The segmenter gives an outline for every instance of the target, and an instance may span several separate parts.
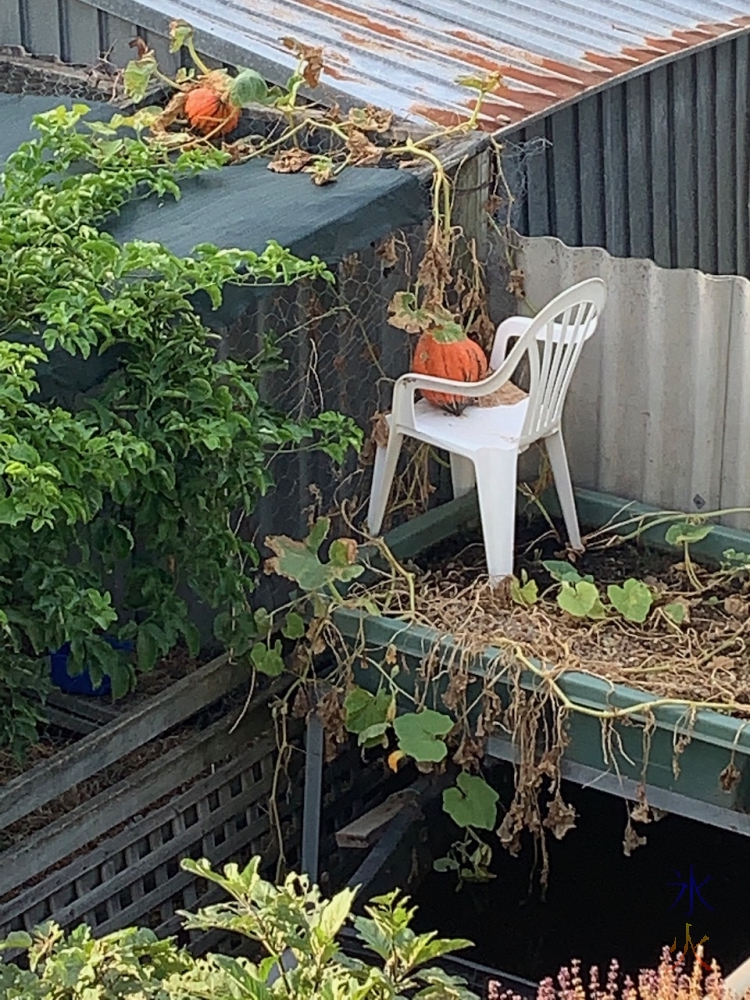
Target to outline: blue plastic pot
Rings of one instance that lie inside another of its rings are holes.
[[[51,677],[54,684],[62,691],[68,694],[102,697],[109,695],[111,691],[111,682],[109,677],[105,676],[98,687],[94,687],[89,671],[86,669],[76,676],[69,676],[67,668],[71,647],[69,642],[50,655],[51,665]],[[113,649],[131,652],[134,648],[134,643],[130,641],[121,641],[109,636],[103,636],[105,640]]]

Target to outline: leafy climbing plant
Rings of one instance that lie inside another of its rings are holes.
[[[182,913],[186,928],[237,933],[252,942],[261,953],[257,961],[217,954],[195,959],[169,939],[161,942],[151,930],[128,928],[96,940],[84,925],[67,934],[54,924],[45,924],[31,935],[19,931],[0,943],[0,951],[23,949],[28,958],[28,970],[11,963],[0,964],[0,1000],[152,1000],[396,1000],[407,995],[417,1000],[479,1000],[461,977],[452,976],[434,963],[444,956],[471,945],[466,939],[439,939],[434,932],[417,934],[411,927],[416,910],[398,890],[373,899],[357,917],[352,911],[356,890],[346,888],[327,900],[306,876],[291,874],[278,886],[260,877],[260,858],[256,857],[243,869],[232,863],[217,873],[206,860],[181,862],[184,869],[223,888],[229,899],[194,913]],[[369,958],[355,959],[342,953],[339,937],[346,924],[352,927]]]
[[[263,630],[247,606],[259,555],[240,535],[231,513],[250,512],[273,484],[271,458],[284,450],[318,448],[338,462],[362,440],[359,430],[340,414],[325,413],[305,421],[294,420],[270,406],[259,392],[262,373],[283,365],[279,348],[268,339],[258,357],[242,362],[217,358],[214,337],[195,309],[195,297],[203,292],[216,309],[228,284],[287,285],[303,279],[334,280],[321,260],[301,261],[274,242],[262,253],[202,245],[183,258],[159,244],[136,241],[119,244],[106,230],[107,220],[134,198],[179,198],[181,179],[222,167],[227,155],[207,145],[174,153],[112,123],[87,122],[85,106],[61,107],[33,118],[37,136],[11,154],[0,177],[0,520],[5,528],[0,539],[0,744],[19,754],[34,737],[46,683],[45,655],[69,640],[73,674],[89,666],[94,684],[109,675],[115,696],[124,694],[135,681],[135,666],[102,638],[105,632],[136,643],[138,670],[148,670],[182,638],[195,654],[200,640],[181,593],[185,585],[220,613],[216,636],[239,655],[249,654]],[[85,360],[97,355],[112,359],[110,376],[77,407],[67,410],[39,392],[39,372],[56,364],[53,352]],[[107,582],[116,562],[129,558],[128,595],[115,609]],[[263,656],[257,648],[250,662],[267,673],[279,672],[280,650],[276,639]]]

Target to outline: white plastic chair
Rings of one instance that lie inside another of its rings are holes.
[[[407,373],[395,383],[387,446],[377,448],[367,522],[372,536],[380,531],[405,434],[449,452],[454,497],[464,495],[476,485],[490,582],[495,585],[513,572],[517,457],[536,440],[544,439],[572,549],[580,550],[582,546],[570,474],[561,428],[562,412],[568,388],[585,341],[593,334],[606,299],[606,285],[599,277],[586,280],[561,293],[533,318],[511,317],[498,326],[490,360],[491,375],[476,384]],[[524,355],[529,355],[530,381],[528,397],[514,404],[481,407],[471,404],[457,417],[423,400],[415,401],[415,390],[433,390],[477,398],[493,393],[509,381]],[[508,341],[519,338],[506,358]]]

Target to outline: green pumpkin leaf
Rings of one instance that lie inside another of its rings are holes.
[[[170,23],[169,30],[169,51],[173,53],[177,52],[192,39],[193,34],[193,30],[190,24],[181,19],[176,19]]]
[[[322,517],[317,520],[312,526],[306,540],[306,545],[311,552],[317,553],[319,549],[329,532],[330,528],[330,518]]]
[[[157,63],[153,52],[148,52],[141,59],[130,61],[123,72],[123,84],[126,94],[136,103],[140,102],[145,97],[157,68]]]
[[[561,590],[557,598],[557,603],[561,609],[576,617],[586,617],[594,609],[599,597],[598,590],[592,582],[582,581],[574,584],[566,581],[562,581]]]
[[[616,585],[608,585],[607,592],[609,601],[620,614],[629,621],[636,623],[641,623],[645,621],[651,609],[653,602],[653,596],[649,587],[644,582],[631,578],[625,581],[622,586]]]
[[[684,605],[677,602],[667,604],[663,606],[663,611],[672,622],[677,625],[681,625],[685,621],[686,615],[686,609]]]
[[[280,640],[277,640],[273,647],[269,647],[262,643],[256,643],[252,648],[250,652],[250,658],[252,663],[259,672],[271,677],[279,676],[284,671],[284,662],[281,654],[282,648]]]
[[[266,545],[273,550],[276,556],[268,561],[268,568],[279,575],[295,582],[304,590],[309,592],[316,591],[338,582],[350,582],[362,574],[364,566],[350,564],[351,554],[350,544],[356,546],[351,540],[336,540],[331,546],[333,557],[328,563],[321,562],[317,553],[329,530],[330,522],[327,518],[322,518],[314,525],[305,541],[296,540],[283,536],[267,536]]]
[[[739,567],[740,568],[750,568],[750,554],[745,552],[738,552],[732,548],[723,552],[723,559],[725,564],[725,568]]]
[[[244,107],[251,104],[265,103],[268,98],[268,86],[263,77],[256,70],[246,68],[241,70],[232,81],[230,88],[230,99],[235,106]]]
[[[587,617],[594,620],[604,620],[607,616],[607,610],[598,596],[591,610],[588,612]]]
[[[543,560],[542,565],[552,578],[558,582],[566,582],[575,583],[579,582],[583,579],[573,565],[565,561],[557,560]]]
[[[457,776],[456,785],[443,791],[443,809],[459,827],[465,828],[469,827],[490,830],[494,829],[497,817],[497,802],[500,796],[482,777],[471,775],[463,771]]]
[[[441,857],[433,861],[433,870],[441,873],[458,870],[460,866],[457,861],[449,857]]]
[[[682,521],[671,525],[667,531],[665,537],[668,544],[676,546],[698,542],[706,538],[713,529],[713,525],[707,524],[695,523],[688,521]]]
[[[396,718],[393,723],[400,749],[408,756],[419,762],[438,762],[444,759],[447,754],[447,748],[441,737],[447,735],[453,727],[453,722],[449,716],[429,709],[425,709],[418,713],[407,713]]]
[[[529,579],[525,570],[522,570],[520,582],[515,576],[511,580],[510,591],[511,599],[516,603],[523,606],[532,606],[538,601],[538,585],[534,579]]]
[[[361,734],[374,726],[386,723],[393,706],[393,695],[382,689],[375,694],[356,686],[347,696],[344,703],[345,717],[345,725],[348,731],[355,734]]]
[[[390,727],[390,723],[384,722],[371,725],[358,734],[358,745],[368,749],[378,746],[387,747],[388,744],[387,733]]]
[[[265,608],[261,607],[255,610],[253,614],[253,623],[259,637],[265,637],[270,633],[273,622],[272,617]]]
[[[305,635],[306,629],[305,622],[301,615],[295,612],[291,611],[286,616],[282,628],[282,633],[284,637],[293,640],[300,639]]]

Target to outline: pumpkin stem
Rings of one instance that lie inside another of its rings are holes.
[[[209,68],[202,60],[197,53],[191,32],[187,37],[186,42],[189,53],[194,63],[201,73],[207,76],[211,72]]]
[[[451,321],[439,324],[430,328],[427,332],[435,342],[443,344],[460,342],[467,339],[467,335],[464,329],[459,323]]]

